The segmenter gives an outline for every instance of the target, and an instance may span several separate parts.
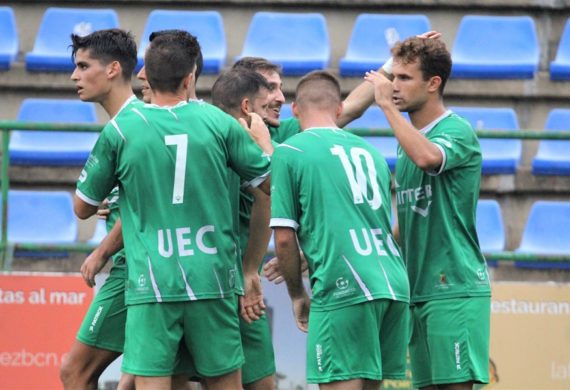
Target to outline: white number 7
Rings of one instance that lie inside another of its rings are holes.
[[[174,204],[179,204],[183,203],[184,199],[185,172],[186,170],[187,152],[188,136],[185,134],[181,135],[165,135],[165,143],[167,146],[176,145],[176,156],[175,167],[174,182],[172,202]]]

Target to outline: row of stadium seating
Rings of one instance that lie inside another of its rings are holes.
[[[97,138],[97,133],[28,131],[13,131],[10,140],[10,153],[11,163],[15,165],[59,165],[72,166],[82,165],[86,160]],[[85,103],[78,100],[44,99],[25,99],[22,104],[17,119],[22,121],[45,122],[77,122],[96,123],[95,105],[91,103]],[[515,174],[522,158],[522,141],[515,139],[480,139],[483,156],[483,174]],[[570,175],[570,141],[542,140],[538,152],[532,162],[532,172],[536,175]],[[491,129],[518,130],[519,126],[516,112],[511,108],[449,107],[453,111],[467,119],[475,129]],[[365,111],[363,116],[345,127],[349,128],[389,128],[389,124],[379,107],[374,106]],[[397,143],[394,137],[364,137],[377,147],[386,158],[391,169],[394,170],[396,159]],[[545,125],[545,130],[568,130],[570,126],[570,109],[555,109],[550,112]],[[292,116],[290,105],[284,105],[281,114],[284,119]]]
[[[489,16],[467,15],[461,21],[452,47],[453,67],[452,77],[461,78],[513,79],[533,79],[539,68],[540,50],[534,20],[528,16]],[[261,56],[280,64],[285,75],[301,75],[315,69],[329,68],[331,51],[326,19],[321,13],[256,12],[250,24],[240,56]],[[32,51],[24,54],[27,71],[68,72],[73,68],[69,48],[71,33],[86,34],[99,29],[119,27],[117,12],[112,9],[52,8],[46,9]],[[390,47],[399,40],[428,31],[433,27],[426,15],[361,14],[356,18],[345,56],[339,60],[339,72],[341,76],[361,76],[365,71],[377,68],[389,58]],[[149,14],[139,46],[138,67],[142,67],[144,53],[151,31],[174,28],[185,29],[197,36],[202,46],[204,58],[204,73],[216,74],[220,72],[227,60],[226,34],[221,13],[214,11],[185,11],[155,10]],[[0,69],[8,69],[18,56],[18,36],[13,10],[8,7],[0,7]],[[556,57],[550,64],[550,76],[552,80],[570,80],[570,18],[560,39]]]
[[[77,223],[73,210],[71,193],[64,191],[34,191],[13,190],[9,191],[8,240],[12,242],[21,242],[43,244],[61,244],[77,242]],[[551,254],[570,254],[570,241],[560,232],[565,231],[570,224],[570,202],[537,201],[532,205],[517,252],[546,255]],[[506,232],[500,205],[496,200],[479,200],[477,211],[477,229],[482,250],[486,253],[505,251],[506,247]],[[99,221],[94,236],[88,241],[96,245],[106,235],[104,221]],[[570,263],[539,262],[530,265],[535,266],[549,266],[570,268]],[[524,266],[531,263],[519,263]]]

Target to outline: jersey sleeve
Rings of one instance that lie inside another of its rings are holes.
[[[241,177],[244,182],[241,187],[251,186],[256,187],[263,183],[269,175],[270,169],[270,157],[259,148],[237,121],[232,119],[230,122],[230,129],[228,133],[228,139],[229,167],[233,170]]]
[[[454,121],[454,127],[449,126],[430,137],[430,141],[438,147],[442,153],[443,159],[440,169],[427,173],[431,175],[438,175],[444,172],[458,167],[472,164],[477,160],[481,159],[480,147],[475,132],[468,126],[459,121]]]
[[[272,174],[271,197],[271,214],[270,227],[289,227],[297,230],[299,226],[300,212],[298,189],[295,170],[288,158],[289,154],[287,150],[282,147],[275,150],[272,160]]]
[[[117,151],[117,140],[113,133],[114,130],[107,125],[102,132],[97,141],[81,173],[77,182],[76,194],[81,199],[90,205],[97,206],[105,199],[117,183],[116,173]]]

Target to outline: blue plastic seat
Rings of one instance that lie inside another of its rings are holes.
[[[23,165],[81,166],[85,163],[98,137],[98,133],[92,132],[31,131],[13,131],[11,134],[9,150],[12,164]],[[78,100],[50,99],[25,99],[22,103],[17,120],[25,121],[42,122],[96,123],[96,115],[94,103],[85,103]]]
[[[506,246],[506,236],[504,224],[500,206],[496,200],[479,200],[476,212],[476,229],[479,241],[480,248],[483,253],[500,252],[504,251]],[[487,261],[488,266],[497,266],[497,260]]]
[[[346,56],[340,59],[339,68],[341,76],[362,76],[367,71],[377,69],[391,57],[390,49],[396,42],[431,30],[429,19],[424,15],[371,14],[364,13],[359,15],[356,19],[346,53]]]
[[[382,110],[377,106],[372,106],[366,110],[361,117],[351,122],[344,127],[348,129],[353,128],[382,129],[387,129],[391,128]],[[395,137],[362,136],[363,138],[374,146],[386,160],[392,173],[394,171],[397,158],[397,151],[398,143]]]
[[[8,200],[8,241],[13,242],[23,242],[41,244],[62,244],[75,242],[77,238],[77,221],[73,212],[72,197],[68,191],[34,191],[10,190]]]
[[[487,175],[496,174],[515,174],[518,166],[522,157],[522,141],[517,139],[479,139],[483,158],[482,167],[482,173]],[[449,107],[452,111],[468,120],[475,130],[489,129],[492,130],[518,130],[519,126],[516,112],[510,108],[457,107]]]
[[[526,225],[524,229],[521,242],[519,247],[516,251],[522,253],[528,253],[540,255],[570,255],[570,202],[544,201],[537,201],[532,205]],[[570,262],[539,261],[533,262],[515,262],[515,265],[524,268],[555,268],[570,269]]]
[[[550,78],[553,80],[570,80],[570,17],[566,23],[559,44],[555,60],[550,63]]]
[[[10,69],[11,65],[15,60],[18,53],[18,48],[19,44],[14,13],[11,7],[0,7],[0,70],[6,70]]]
[[[554,140],[543,140],[539,142],[538,151],[532,162],[532,173],[536,175],[570,175],[570,141]],[[557,130],[563,130],[570,131],[570,109],[554,109],[549,114],[546,122],[545,129],[550,131]]]
[[[27,53],[25,58],[27,71],[66,72],[71,71],[75,68],[71,56],[71,41],[70,36],[73,32],[78,35],[87,35],[97,30],[115,28],[119,26],[117,14],[113,9],[91,9],[57,8],[50,7],[45,11],[35,42],[32,52]]]
[[[481,16],[469,15],[462,18],[455,39],[452,52],[453,65],[451,77],[464,78],[513,79],[532,79],[538,70],[539,62],[539,45],[534,20],[528,16]]]
[[[302,75],[313,70],[327,68],[330,58],[330,48],[329,37],[325,17],[319,13],[296,13],[256,12],[251,22],[240,57],[252,56],[257,57],[262,57],[282,66],[283,74],[288,75]]]
[[[204,66],[202,72],[206,74],[216,74],[220,72],[225,63],[227,55],[227,47],[223,20],[221,14],[216,11],[188,11],[154,10],[149,15],[144,30],[138,52],[138,60],[137,69],[142,68],[144,61],[144,54],[149,42],[149,37],[152,32],[162,30],[175,29],[179,29],[187,31],[197,37],[200,44],[204,61]]]

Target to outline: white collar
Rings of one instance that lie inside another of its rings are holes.
[[[423,134],[425,135],[430,131],[441,121],[452,113],[452,111],[450,110],[446,110],[441,116],[437,118],[419,131]]]

